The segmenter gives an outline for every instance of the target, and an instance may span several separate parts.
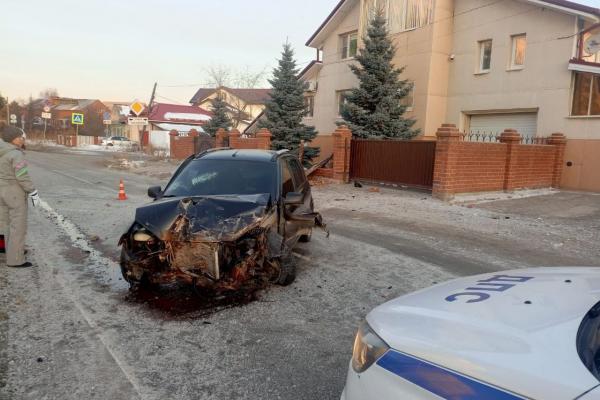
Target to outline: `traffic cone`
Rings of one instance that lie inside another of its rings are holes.
[[[124,183],[122,179],[120,180],[119,189],[118,200],[121,201],[126,200],[128,199],[126,194],[125,192]]]

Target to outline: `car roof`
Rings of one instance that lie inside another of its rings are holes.
[[[378,335],[394,349],[530,398],[573,398],[599,384],[580,359],[576,347],[577,332],[584,316],[600,299],[600,269],[568,267],[564,268],[537,268],[498,272],[453,280],[396,299],[375,308],[366,318]]]
[[[229,160],[233,159],[241,161],[275,162],[278,157],[286,153],[276,151],[266,150],[235,149],[224,149],[222,150],[213,150],[200,154],[197,158],[213,160]]]

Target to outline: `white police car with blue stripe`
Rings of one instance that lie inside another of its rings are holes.
[[[533,399],[542,400],[580,400],[600,399],[600,268],[571,267],[557,268],[522,269],[458,279],[398,298],[376,308],[368,314],[356,337],[350,366],[342,400],[396,400],[400,399],[497,400]]]

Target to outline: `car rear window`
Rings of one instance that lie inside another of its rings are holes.
[[[276,189],[276,163],[236,160],[214,160],[198,159],[190,162],[169,184],[165,190],[164,196],[171,196],[175,197],[188,196],[235,195],[247,195],[268,193],[275,197]]]

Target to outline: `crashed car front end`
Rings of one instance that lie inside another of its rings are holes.
[[[278,273],[276,260],[286,251],[282,236],[277,233],[277,207],[272,204],[268,194],[261,195],[194,197],[162,200],[137,210],[135,223],[119,242],[123,247],[121,266],[124,277],[130,284],[144,280],[157,284],[181,282],[205,288],[231,290],[239,289],[245,282],[265,283],[276,278]]]

